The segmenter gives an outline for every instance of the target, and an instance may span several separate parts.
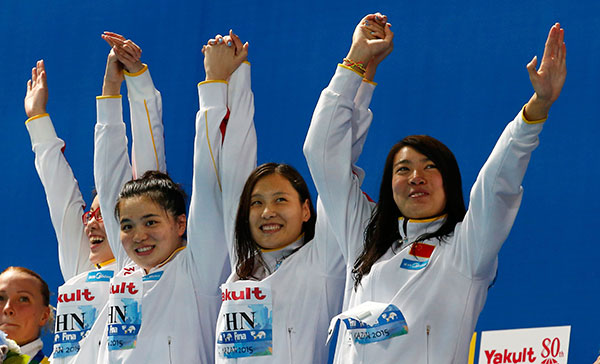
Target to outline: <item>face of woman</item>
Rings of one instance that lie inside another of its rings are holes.
[[[286,178],[275,173],[260,179],[255,185],[251,195],[249,218],[250,230],[254,240],[262,249],[278,249],[286,246],[298,239],[302,232],[302,224],[310,219],[310,210],[308,201],[300,202],[300,198],[298,193]]]
[[[173,216],[162,207],[154,202],[150,198],[143,196],[138,196],[120,200],[119,209],[121,233],[120,237],[125,250],[130,258],[138,265],[147,271],[165,261],[175,250],[183,245],[182,237],[186,228],[186,215]]]
[[[89,212],[94,212],[94,216],[90,219],[85,227],[85,232],[89,240],[90,252],[89,258],[91,263],[96,264],[102,263],[114,258],[113,254],[107,239],[104,225],[99,205],[98,196],[96,196],[93,201]]]
[[[404,147],[397,152],[394,159],[393,166],[392,184],[393,196],[395,202],[404,217],[418,219],[433,217],[439,215],[444,211],[446,203],[446,198],[443,184],[442,175],[433,162],[426,156],[409,147]]]
[[[24,345],[37,339],[41,329],[46,323],[50,315],[50,308],[44,305],[44,300],[41,290],[41,284],[38,279],[28,274],[17,271],[9,271],[0,275],[0,307],[1,311],[0,320],[0,330],[4,331],[10,339],[14,340],[19,345]]]

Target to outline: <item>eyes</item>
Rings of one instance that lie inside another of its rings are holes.
[[[29,296],[25,295],[21,295],[17,297],[18,302],[21,303],[29,303],[31,302],[31,298]],[[4,295],[0,295],[0,302],[4,302],[8,300],[8,296]]]
[[[412,172],[411,170],[408,166],[404,165],[397,165],[394,170],[394,174],[401,175],[408,174]],[[430,162],[423,167],[424,170],[428,170],[437,169],[437,167],[434,163]]]
[[[261,206],[265,203],[261,200],[255,199],[257,200],[251,200],[250,205],[250,207],[256,207]],[[278,197],[274,199],[273,202],[278,203],[284,203],[288,202],[288,199],[285,197]]]
[[[143,222],[143,225],[146,227],[152,227],[158,224],[160,222],[154,219],[148,219]],[[124,232],[129,232],[132,228],[133,230],[133,224],[129,223],[122,223],[121,226],[121,231]]]

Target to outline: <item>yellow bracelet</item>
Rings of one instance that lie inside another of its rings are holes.
[[[347,58],[344,58],[343,60],[343,64],[349,67],[357,70],[361,72],[361,73],[365,73],[366,72],[366,68],[363,62],[357,62]]]

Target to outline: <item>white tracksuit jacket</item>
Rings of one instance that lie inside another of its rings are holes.
[[[254,273],[263,278],[258,281],[239,280],[234,271],[222,288],[223,304],[218,318],[215,359],[217,363],[304,363],[309,364],[326,363],[328,351],[326,343],[327,328],[332,317],[341,310],[345,268],[341,252],[329,226],[326,214],[317,200],[317,220],[314,239],[303,246],[303,238],[281,250],[262,253],[269,270],[259,269]],[[352,143],[354,163],[360,154],[371,119],[368,107],[374,88],[374,83],[364,82],[355,99],[354,114],[352,118]],[[231,206],[225,199],[224,206],[230,210],[237,209],[239,194],[244,184],[243,180],[238,180],[241,184],[238,188],[238,198],[230,198]],[[254,298],[240,301],[234,299],[244,292],[259,292],[254,289],[260,289],[259,299]],[[226,232],[233,234],[234,221],[225,221]],[[356,167],[353,172],[362,180],[364,172]],[[231,250],[234,245],[233,235],[229,235],[227,240]],[[235,253],[232,249],[232,270],[235,271]],[[229,150],[226,145],[223,149],[224,154]],[[265,310],[264,315],[260,314],[259,310]],[[251,115],[246,122],[252,122]]]
[[[360,83],[360,76],[340,65],[329,85],[322,93],[311,123],[304,149],[313,178],[336,235],[347,258],[347,275],[345,305],[346,315],[341,316],[351,328],[359,322],[347,317],[357,318],[370,325],[380,321],[383,330],[367,334],[359,329],[347,330],[344,322],[340,323],[336,342],[335,363],[362,363],[374,360],[378,363],[466,363],[469,343],[478,317],[485,303],[488,287],[494,276],[497,265],[497,255],[511,228],[520,204],[522,193],[521,183],[533,149],[537,146],[542,124],[526,122],[521,113],[507,126],[481,171],[471,191],[469,208],[462,222],[456,225],[454,232],[441,244],[436,239],[426,241],[419,245],[405,248],[396,244],[372,266],[371,272],[363,278],[358,290],[354,292],[351,268],[362,249],[364,233],[373,205],[362,193],[356,177],[351,173],[351,118],[353,110],[353,100]],[[435,231],[442,222],[442,218],[428,220],[399,221],[401,235],[411,242],[425,231]],[[404,317],[396,334],[402,334],[406,328],[408,333],[376,342],[387,330],[382,319],[392,319],[390,311],[382,309],[392,303]],[[371,343],[353,343],[352,338],[365,339]],[[360,305],[371,300],[370,309]]]
[[[230,272],[223,222],[223,206],[221,198],[221,189],[226,189],[223,174],[239,174],[242,169],[226,171],[221,170],[218,150],[224,142],[238,143],[236,134],[255,131],[229,127],[223,136],[221,125],[227,113],[227,101],[234,105],[241,102],[242,94],[233,92],[243,77],[244,67],[240,67],[231,77],[229,88],[225,81],[203,82],[198,85],[200,108],[196,120],[196,135],[194,147],[194,170],[193,187],[187,225],[187,245],[173,253],[166,261],[146,273],[133,262],[118,273],[113,282],[115,288],[123,280],[128,287],[136,287],[128,292],[139,291],[134,295],[126,297],[136,302],[138,306],[127,306],[130,310],[134,308],[134,316],[128,317],[133,325],[125,325],[121,333],[119,327],[111,326],[121,338],[131,339],[126,331],[130,329],[136,334],[134,347],[111,351],[121,344],[131,347],[131,341],[117,339],[105,328],[97,363],[214,363],[214,343],[216,318],[221,302],[219,284],[224,281]],[[113,138],[103,138],[96,145],[97,150],[108,155],[116,153]],[[98,162],[96,171],[97,185],[100,178],[105,184],[111,181],[105,177],[111,170],[110,166]],[[113,323],[118,314],[114,305],[109,304],[107,315]],[[250,155],[234,156],[240,160]],[[235,117],[232,110],[229,123]],[[246,175],[240,174],[239,178],[245,179]]]
[[[108,299],[109,285],[110,278],[119,270],[117,262],[113,259],[93,267],[89,260],[89,241],[85,233],[81,218],[85,205],[72,171],[62,152],[65,143],[57,137],[49,117],[42,117],[28,120],[27,124],[36,158],[36,167],[45,189],[53,223],[59,243],[59,260],[65,283],[59,288],[55,332],[55,343],[52,358],[52,363],[64,363],[87,362],[76,358],[88,355],[94,357],[104,324],[95,325]],[[164,147],[162,127],[162,111],[160,94],[155,88],[145,65],[142,70],[136,74],[126,73],[125,78],[127,83],[133,136],[136,141],[134,153],[139,155],[137,166],[140,174],[149,169],[164,168]],[[98,97],[98,118],[106,118],[107,111],[121,113],[121,96],[114,97]],[[96,345],[84,344],[86,340],[91,342],[96,341]],[[89,354],[81,352],[89,346]]]

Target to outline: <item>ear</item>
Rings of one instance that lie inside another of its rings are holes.
[[[310,218],[311,217],[310,204],[308,199],[306,199],[302,205],[302,218],[303,222],[307,222]]]
[[[178,236],[183,236],[186,230],[187,225],[187,221],[186,214],[182,214],[178,216],[177,216],[175,220],[177,227],[176,226],[177,230]]]
[[[45,326],[49,319],[51,315],[51,308],[48,306],[44,308],[42,315],[40,319],[39,326],[41,327]]]

